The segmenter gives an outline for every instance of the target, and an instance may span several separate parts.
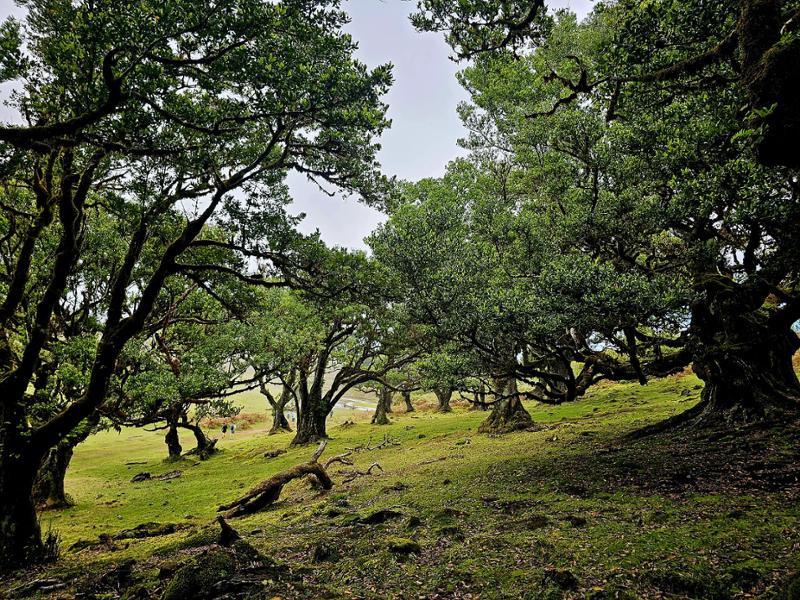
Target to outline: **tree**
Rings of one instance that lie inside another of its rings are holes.
[[[582,72],[575,78],[562,78],[566,93],[557,100],[561,106],[602,88],[612,112],[621,94],[645,92],[678,84],[673,93],[691,94],[709,92],[723,96],[733,89],[747,109],[747,119],[739,122],[737,130],[750,136],[757,160],[765,166],[800,167],[800,158],[795,150],[795,142],[800,132],[800,109],[795,101],[800,87],[800,7],[795,0],[731,0],[711,4],[695,0],[678,4],[662,3],[642,3],[635,0],[599,3],[595,13],[610,13],[614,23],[614,33],[599,73]],[[421,31],[446,31],[446,38],[459,59],[475,58],[489,54],[508,53],[518,54],[530,45],[545,47],[552,41],[551,24],[545,1],[495,0],[464,2],[453,0],[421,0],[412,21]]]
[[[526,238],[552,241],[552,252],[528,255],[527,264],[545,259],[539,284],[547,284],[536,297],[555,301],[542,313],[570,315],[564,324],[574,341],[575,358],[593,370],[591,377],[647,379],[690,363],[705,384],[700,405],[673,422],[697,425],[780,419],[797,413],[800,388],[790,360],[800,344],[791,326],[800,316],[796,248],[800,206],[796,173],[764,160],[764,138],[754,144],[751,133],[742,129],[740,108],[752,98],[743,75],[725,59],[693,64],[698,47],[708,42],[692,36],[703,30],[718,40],[731,18],[723,5],[708,6],[706,14],[698,4],[642,9],[625,4],[599,7],[583,25],[567,14],[557,19],[543,44],[515,60],[505,56],[485,57],[463,75],[474,101],[461,112],[473,133],[468,144],[476,155],[506,155],[512,166],[511,189],[520,196],[521,215],[527,214]],[[618,86],[619,74],[664,72],[664,77],[632,76]],[[596,352],[598,341],[612,343],[619,352]],[[768,3],[767,9],[790,10],[790,3]],[[674,26],[689,18],[697,19],[690,29]],[[735,36],[743,53],[742,22]],[[642,28],[623,29],[641,18]]]
[[[356,44],[340,29],[347,19],[334,2],[231,0],[200,6],[192,0],[157,2],[59,2],[31,0],[24,27],[7,21],[3,28],[2,74],[18,79],[16,105],[29,125],[0,127],[3,186],[15,192],[3,206],[3,238],[9,246],[0,305],[0,399],[0,565],[5,569],[38,559],[43,548],[31,494],[35,475],[46,453],[102,405],[115,364],[127,342],[141,333],[166,281],[176,277],[204,281],[213,274],[228,273],[250,283],[283,285],[296,268],[293,226],[282,215],[286,201],[285,174],[290,168],[370,198],[380,192],[372,139],[386,124],[380,97],[391,80],[388,66],[370,71],[351,57]],[[26,401],[27,391],[49,345],[59,338],[50,326],[71,273],[87,267],[82,257],[90,214],[107,213],[122,253],[111,258],[109,284],[86,390],[47,421],[36,425],[27,414],[39,407]],[[203,249],[222,246],[240,256],[240,269],[203,261]],[[204,236],[205,226],[213,222],[226,233],[225,239]],[[251,257],[259,262],[255,274],[245,271]],[[25,59],[14,65],[23,43]]]
[[[178,430],[187,429],[193,434],[197,446],[191,451],[204,460],[215,452],[215,440],[210,440],[202,429],[201,420],[210,417],[230,417],[238,413],[238,408],[231,403],[232,396],[242,391],[254,388],[257,383],[254,377],[246,377],[247,363],[243,349],[248,330],[235,316],[219,304],[220,292],[215,299],[194,284],[176,287],[177,280],[167,284],[162,292],[166,304],[158,313],[162,317],[143,334],[129,343],[122,355],[111,389],[119,400],[106,410],[116,425],[141,427],[165,423],[159,428],[168,430],[165,439],[170,459],[180,458],[182,451]],[[239,289],[239,302],[248,291]]]

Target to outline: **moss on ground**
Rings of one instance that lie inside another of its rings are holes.
[[[330,470],[336,486],[328,493],[313,488],[308,481],[291,482],[274,508],[231,523],[249,544],[278,565],[285,577],[264,576],[264,592],[286,598],[409,598],[413,597],[474,598],[690,598],[771,597],[785,592],[800,563],[798,428],[660,435],[638,440],[625,437],[628,433],[692,407],[699,397],[699,380],[689,375],[666,378],[643,387],[633,384],[599,385],[577,403],[559,406],[527,405],[540,429],[494,437],[476,433],[487,413],[457,407],[453,413],[419,412],[393,415],[390,426],[369,426],[369,413],[341,413],[331,428],[327,457],[391,436],[398,444],[352,454],[355,466],[333,465]],[[144,597],[159,597],[175,580],[176,562],[194,561],[199,547],[216,548],[211,523],[217,507],[280,470],[308,459],[314,449],[287,447],[292,434],[266,435],[266,421],[219,443],[222,452],[207,461],[162,464],[164,449],[160,435],[135,430],[97,435],[78,448],[66,486],[77,506],[43,514],[43,521],[61,534],[64,546],[152,521],[189,525],[171,535],[121,541],[66,552],[56,566],[3,583],[8,590],[38,578],[103,572],[129,559],[135,565],[128,584]],[[129,482],[137,471],[159,472],[182,469],[182,477],[165,481]],[[344,483],[354,468],[363,471],[376,461],[385,470]],[[419,551],[399,552],[399,540],[419,545]],[[264,452],[286,447],[286,454],[265,460]],[[344,418],[356,420],[356,426],[339,427]],[[385,519],[370,518],[381,510],[392,514]]]

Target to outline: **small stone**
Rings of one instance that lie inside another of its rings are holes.
[[[413,515],[408,518],[407,525],[408,528],[414,528],[419,527],[422,523],[421,519],[417,516]]]
[[[564,590],[572,590],[577,588],[579,583],[577,578],[569,570],[551,569],[547,569],[544,577],[545,581],[553,583],[558,587]]]
[[[340,558],[339,550],[336,546],[324,541],[320,541],[314,547],[312,553],[312,561],[316,563],[323,562],[337,562]]]
[[[418,542],[407,538],[395,537],[387,539],[387,546],[389,551],[396,554],[406,555],[411,554],[417,554],[421,553],[421,547]]]
[[[400,512],[388,509],[383,509],[374,512],[358,521],[364,524],[371,525],[380,524],[390,520],[399,518],[403,516]]]
[[[578,515],[568,515],[564,520],[569,523],[574,527],[582,527],[587,524],[587,520],[585,517]]]

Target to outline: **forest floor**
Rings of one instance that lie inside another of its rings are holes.
[[[559,406],[528,405],[539,429],[493,437],[475,431],[487,414],[460,407],[448,415],[425,411],[393,414],[391,426],[372,426],[365,411],[338,412],[329,429],[331,439],[320,462],[349,448],[373,447],[388,439],[384,447],[353,452],[354,466],[336,464],[328,468],[335,485],[330,491],[316,490],[308,479],[290,482],[273,508],[229,522],[244,538],[227,549],[218,545],[217,509],[268,477],[310,458],[313,447],[287,447],[292,434],[265,435],[265,416],[218,443],[222,451],[207,461],[164,462],[163,434],[132,430],[97,434],[78,448],[66,483],[75,507],[42,513],[42,525],[60,535],[62,552],[59,562],[0,582],[0,597],[105,598],[705,598],[795,597],[800,556],[800,425],[790,424],[778,431],[748,429],[662,434],[633,441],[626,434],[692,407],[701,387],[692,374],[656,380],[644,388],[634,384],[599,385],[577,403]],[[178,470],[179,478],[130,482],[142,470],[157,475]],[[345,483],[353,469],[364,471],[376,461],[383,468]],[[147,523],[164,535],[138,538]],[[269,459],[264,454],[278,448],[288,452]],[[249,398],[245,411],[256,412],[255,399]]]

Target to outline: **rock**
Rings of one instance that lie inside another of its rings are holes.
[[[136,539],[166,535],[174,533],[180,528],[175,524],[162,524],[154,522],[148,522],[138,525],[132,529],[122,530],[111,536],[113,540],[130,539]]]
[[[421,553],[421,547],[418,542],[407,538],[395,537],[387,539],[387,547],[390,552],[402,555],[417,554]]]
[[[563,590],[573,590],[577,588],[579,584],[578,579],[569,570],[555,569],[546,569],[544,577],[544,582],[551,583]]]
[[[460,528],[450,525],[446,525],[438,528],[437,532],[439,536],[453,538],[459,540],[464,540],[464,535]]]
[[[286,449],[278,449],[264,453],[264,457],[271,459],[286,453]]]
[[[370,525],[380,524],[390,520],[399,518],[404,515],[400,512],[389,509],[383,509],[372,513],[364,518],[359,519],[359,522],[363,524]]]
[[[417,516],[413,515],[408,518],[408,520],[406,526],[408,528],[414,528],[419,527],[422,523],[421,519]]]
[[[587,524],[587,520],[585,517],[578,515],[568,515],[564,520],[569,523],[574,527],[582,527]]]
[[[450,507],[446,507],[439,512],[439,517],[450,518],[461,518],[466,517],[468,513]]]
[[[546,516],[537,514],[524,518],[519,522],[522,527],[529,530],[541,529],[548,526],[550,524],[550,520]]]
[[[402,482],[396,482],[396,483],[390,486],[383,487],[383,491],[402,491],[408,489],[409,486]]]
[[[84,549],[92,547],[101,543],[97,541],[81,539],[75,542],[68,547],[68,551],[80,551]]]
[[[166,587],[162,596],[162,600],[183,600],[187,598],[201,597],[205,592],[215,584],[231,577],[235,573],[236,563],[233,553],[220,548],[216,548],[196,557],[178,569]]]
[[[688,397],[692,395],[692,391],[688,389],[685,389],[680,392],[680,395],[684,397]]]
[[[319,541],[314,547],[312,553],[312,561],[316,563],[325,562],[337,562],[340,558],[339,550],[336,546],[325,541]]]
[[[135,475],[134,475],[131,481],[133,483],[145,481],[151,479],[151,474],[148,472],[141,472]]]

